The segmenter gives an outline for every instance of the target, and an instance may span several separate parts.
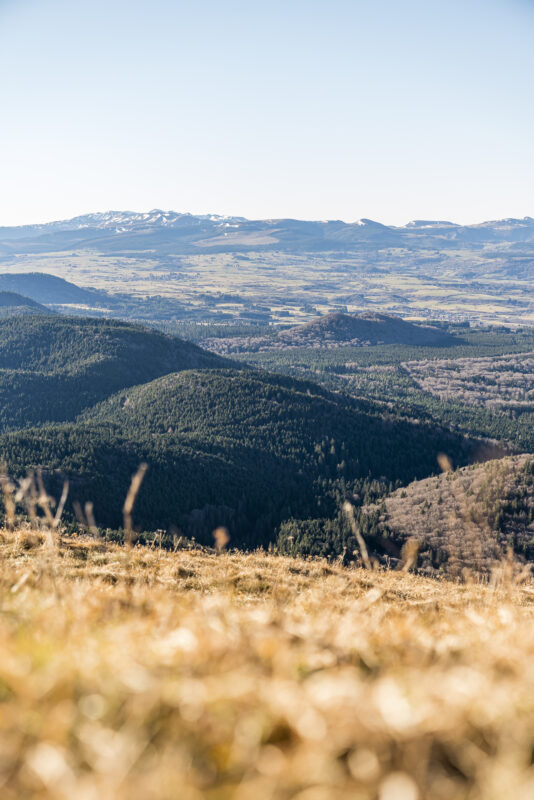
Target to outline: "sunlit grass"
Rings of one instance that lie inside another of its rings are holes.
[[[172,798],[221,800],[266,798],[398,800],[430,799],[525,800],[534,796],[534,586],[515,582],[504,567],[488,585],[436,582],[405,573],[350,570],[322,561],[307,561],[264,554],[181,550],[174,553],[145,548],[122,548],[82,537],[63,538],[54,546],[32,531],[3,532],[0,548],[0,796],[6,800],[25,798]]]

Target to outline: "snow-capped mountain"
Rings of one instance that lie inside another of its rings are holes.
[[[88,247],[99,251],[148,250],[164,253],[190,253],[273,249],[294,252],[329,250],[339,251],[365,248],[412,247],[440,247],[448,242],[454,245],[486,245],[499,242],[534,243],[534,219],[530,217],[519,219],[506,219],[466,226],[447,221],[414,220],[401,227],[388,226],[366,218],[350,223],[337,220],[311,221],[286,219],[249,220],[243,217],[214,215],[197,215],[154,209],[148,212],[110,211],[87,214],[70,219],[42,224],[0,228],[0,253],[61,251],[75,247]]]
[[[184,221],[195,219],[207,221],[226,226],[246,221],[244,218],[236,218],[218,215],[201,215],[195,216],[191,214],[154,209],[148,212],[117,211],[99,212],[76,217],[70,220],[48,223],[41,227],[46,228],[54,225],[59,229],[69,229],[96,228],[100,229],[115,228],[122,230],[129,230],[134,228],[159,226],[168,227],[173,227]]]

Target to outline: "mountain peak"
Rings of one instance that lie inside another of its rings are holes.
[[[422,220],[417,219],[409,222],[403,227],[408,228],[416,228],[420,229],[429,228],[456,228],[460,226],[456,223],[448,221]]]
[[[497,241],[510,242],[534,242],[534,220],[530,217],[506,219],[472,225],[459,225],[453,222],[415,219],[401,227],[385,225],[369,218],[362,218],[352,223],[336,220],[261,219],[251,220],[241,217],[211,214],[197,215],[156,208],[144,212],[110,210],[78,216],[69,220],[17,227],[0,228],[0,243],[9,252],[57,252],[90,246],[104,252],[123,248],[127,250],[153,250],[161,247],[174,254],[186,253],[244,251],[269,249],[309,252],[328,249],[333,251],[368,246],[379,249],[383,247],[441,246],[446,240],[459,244],[492,244]]]

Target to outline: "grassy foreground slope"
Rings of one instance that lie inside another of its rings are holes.
[[[432,581],[401,572],[350,571],[323,561],[305,561],[256,553],[248,554],[124,549],[81,538],[64,539],[49,549],[28,531],[3,532],[0,547],[0,792],[3,800],[70,800],[74,798],[126,800],[355,800],[529,800],[534,794],[532,743],[534,739],[534,586],[505,565],[487,586]]]

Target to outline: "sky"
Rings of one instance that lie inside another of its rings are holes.
[[[159,209],[263,218],[344,219],[370,218],[400,226],[412,219],[446,219],[466,224],[505,217],[534,216],[534,0],[237,0],[190,2],[163,0],[0,0],[0,226],[49,221],[94,211]]]

